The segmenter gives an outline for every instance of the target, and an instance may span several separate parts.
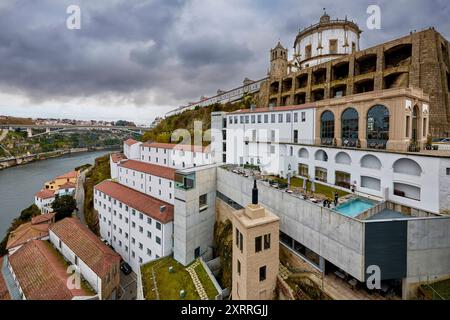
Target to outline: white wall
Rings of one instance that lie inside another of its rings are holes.
[[[112,245],[114,249],[132,268],[136,273],[141,264],[168,255],[172,252],[172,244],[173,222],[164,224],[132,208],[128,207],[124,204],[96,190],[94,193],[94,209],[98,211],[99,215],[101,237],[106,240]],[[159,222],[162,230],[160,230],[156,227]],[[162,241],[159,245],[157,242],[157,237]],[[139,245],[142,244],[142,249]]]

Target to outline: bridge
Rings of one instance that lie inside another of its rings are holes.
[[[75,131],[98,130],[103,130],[112,131],[116,130],[121,131],[125,131],[139,135],[142,135],[151,128],[149,127],[123,126],[82,125],[55,125],[19,124],[0,124],[0,130],[18,131],[27,131],[28,138],[67,131]],[[33,130],[45,131],[33,135]]]

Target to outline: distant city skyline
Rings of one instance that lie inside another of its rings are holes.
[[[4,0],[0,5],[0,107],[0,114],[23,117],[60,118],[113,121],[121,119],[147,125],[157,117],[180,105],[198,100],[201,95],[211,96],[219,89],[231,89],[240,85],[244,78],[258,79],[267,75],[269,50],[280,40],[292,52],[292,41],[299,29],[317,22],[325,7],[332,19],[345,17],[358,23],[362,30],[361,45],[363,49],[407,34],[413,30],[420,30],[433,26],[448,39],[450,28],[447,21],[450,10],[449,2],[443,0],[353,1],[317,1],[313,3],[292,0],[278,1],[178,1],[174,0],[138,1],[111,0],[107,1],[62,0],[57,2],[49,0],[37,2]],[[81,8],[81,30],[68,30],[66,26],[67,7],[74,4]],[[367,30],[367,6],[374,4],[381,7],[381,30]]]

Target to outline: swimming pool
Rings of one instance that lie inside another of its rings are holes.
[[[362,212],[366,211],[375,206],[374,203],[357,198],[358,199],[351,200],[343,204],[336,207],[335,210],[349,217],[354,217],[358,216]]]

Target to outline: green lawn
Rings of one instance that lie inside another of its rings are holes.
[[[350,193],[316,182],[315,185],[315,193],[325,195],[327,198],[334,199],[334,193],[338,193],[339,197],[342,197],[347,195]],[[291,179],[291,189],[292,187],[299,188],[303,188],[303,178],[295,177]],[[282,183],[287,184],[287,179],[280,178],[276,177],[270,177],[269,179]],[[311,188],[311,181],[306,184],[308,185],[307,186],[308,192],[310,192]]]
[[[213,283],[209,277],[206,271],[201,263],[195,268],[198,277],[204,288],[210,300],[214,300],[218,293]]]
[[[186,293],[185,300],[200,300],[199,296],[195,290],[195,287],[188,272],[186,271],[184,266],[170,257],[151,262],[141,267],[142,283],[145,300],[156,300],[157,298],[156,293],[152,290],[154,287],[154,283],[152,277],[152,268],[154,268],[159,295],[160,300],[180,300],[180,290],[185,290]],[[173,273],[169,272],[169,267],[173,266]]]
[[[442,281],[431,284],[428,286],[424,285],[422,287],[429,297],[430,299],[437,300],[442,300],[442,298],[446,300],[450,300],[450,279]],[[432,289],[429,288],[431,287]]]

